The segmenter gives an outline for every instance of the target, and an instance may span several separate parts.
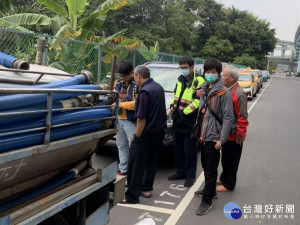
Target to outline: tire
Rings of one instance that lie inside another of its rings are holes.
[[[251,101],[253,98],[253,91],[252,89],[250,97],[248,99]]]

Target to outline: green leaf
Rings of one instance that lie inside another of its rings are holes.
[[[46,5],[47,7],[48,8],[54,12],[58,15],[63,17],[66,18],[68,17],[68,13],[65,7],[51,0],[37,0],[39,4],[40,3]]]
[[[52,20],[51,27],[54,35],[56,35],[62,26],[62,24],[67,24],[69,23],[65,18],[58,16],[56,16],[52,18]]]
[[[87,0],[65,0],[68,7],[69,12],[71,12],[77,17],[81,15],[85,12],[85,7],[87,4]]]
[[[116,10],[124,6],[128,6],[137,2],[137,0],[107,0],[100,6],[99,7],[96,11],[98,11],[102,13],[103,14],[107,14],[109,10]]]
[[[117,56],[118,59],[124,58],[125,55],[126,57],[129,53],[129,51],[127,51],[123,48],[113,48],[113,50],[108,54],[101,58],[103,59],[101,59],[104,63],[108,64],[112,63],[113,57],[116,56]]]
[[[76,30],[73,29],[70,25],[71,24],[65,24],[67,25],[63,25],[56,34],[55,36],[60,37],[70,38],[71,37],[75,37],[76,33]]]
[[[7,21],[0,19],[0,27],[4,27],[20,31],[33,33],[33,31],[31,31],[21,26],[19,26],[16,24],[9,21]]]
[[[79,16],[83,14],[85,10],[85,6],[87,5],[87,1],[85,0],[66,0],[66,3],[68,7],[69,13],[70,22],[73,29],[76,29],[77,25],[77,20]]]
[[[106,44],[118,37],[124,34],[127,29],[123,29],[125,30],[122,30],[114,34],[113,35],[106,38],[102,41],[102,44]]]
[[[46,16],[37,14],[27,13],[23,13],[25,14],[18,14],[4,17],[0,18],[0,25],[9,28],[16,29],[25,31],[29,31],[25,28],[21,26],[32,25],[47,26],[51,25],[52,21],[52,19]]]

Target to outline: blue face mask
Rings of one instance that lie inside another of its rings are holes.
[[[205,78],[209,83],[213,83],[218,80],[218,75],[216,74],[205,74]]]
[[[190,73],[189,69],[180,69],[181,73],[182,76],[187,77]]]

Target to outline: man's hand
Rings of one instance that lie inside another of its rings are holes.
[[[173,106],[171,107],[170,108],[170,113],[173,113],[175,109]]]
[[[116,102],[115,102],[111,105],[111,109],[114,110],[115,110],[116,106]],[[119,108],[122,109],[121,104],[119,104]]]
[[[216,143],[215,146],[216,151],[217,150],[221,150],[222,149],[222,145],[220,141],[218,140],[216,140],[212,141]]]
[[[238,145],[242,145],[243,142],[245,138],[241,136],[237,136],[236,138],[236,142]]]
[[[136,129],[136,133],[135,133],[138,138],[142,135],[144,129],[146,124],[146,119],[144,118],[137,118]]]
[[[115,110],[116,106],[116,102],[115,102],[111,105],[111,109],[114,110]]]

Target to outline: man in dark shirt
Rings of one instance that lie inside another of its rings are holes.
[[[167,117],[166,116],[165,96],[163,88],[150,77],[150,70],[144,66],[137,66],[134,71],[134,79],[138,86],[140,87],[136,101],[135,109],[136,132],[130,147],[127,175],[128,188],[125,194],[125,199],[120,203],[127,204],[125,203],[134,204],[139,203],[139,196],[147,198],[151,197],[151,192],[153,189],[153,185],[156,172],[159,161],[160,151],[160,147],[163,140]]]

